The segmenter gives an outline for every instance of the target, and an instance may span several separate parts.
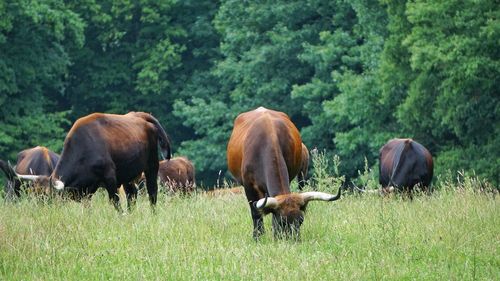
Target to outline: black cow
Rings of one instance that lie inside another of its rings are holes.
[[[137,190],[133,182],[143,171],[145,175],[147,188],[151,205],[155,206],[157,199],[157,178],[159,162],[158,155],[158,145],[160,146],[162,154],[168,160],[171,156],[171,151],[169,138],[160,124],[152,115],[142,112],[131,112],[124,115],[97,113],[91,114],[77,120],[72,127],[66,137],[60,160],[52,174],[50,182],[58,190],[66,190],[77,199],[87,196],[91,196],[101,184],[106,188],[110,199],[119,211],[119,203],[118,188],[122,183],[125,188],[129,209],[137,194]]]
[[[379,154],[380,165],[379,168],[379,181],[382,186],[382,191],[385,193],[393,191],[395,189],[403,191],[411,192],[417,184],[425,191],[427,191],[433,176],[433,160],[431,155],[427,149],[419,143],[411,139],[392,139],[380,149]]]
[[[60,156],[56,153],[43,146],[38,146],[36,147],[24,150],[18,153],[16,166],[14,170],[4,161],[0,160],[0,169],[7,175],[7,183],[5,191],[8,199],[20,195],[21,189],[21,180],[15,175],[17,174],[50,176],[57,164]],[[30,189],[37,192],[36,185],[29,185]]]

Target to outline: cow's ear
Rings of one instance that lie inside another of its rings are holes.
[[[262,212],[262,210],[275,209],[279,208],[279,204],[276,198],[272,197],[268,197],[266,193],[266,197],[252,203],[254,207],[257,211]]]
[[[277,209],[273,207],[275,206],[266,206],[259,208],[256,207],[256,203],[255,201],[252,205],[252,208],[259,213],[263,215],[268,215],[266,214],[274,213],[276,210]]]
[[[262,214],[265,215],[272,213],[274,214],[277,210],[274,208],[265,208],[263,209],[258,211]]]
[[[303,212],[307,212],[306,211],[308,205],[308,202],[305,202],[304,204],[300,206],[300,210]]]

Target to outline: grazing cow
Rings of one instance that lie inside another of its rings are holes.
[[[159,171],[158,171],[161,183],[163,184],[173,192],[180,191],[186,193],[192,192],[195,187],[195,170],[193,164],[185,157],[176,157],[169,160],[160,161],[159,166]]]
[[[302,155],[301,166],[300,171],[298,175],[298,180],[299,190],[303,191],[302,190],[306,183],[306,179],[308,171],[309,165],[309,159],[310,157],[309,152],[307,148],[303,142],[302,144]]]
[[[260,107],[254,110],[240,114],[234,121],[234,127],[227,148],[227,154],[228,168],[237,181],[244,186],[246,196],[249,202],[253,224],[253,236],[256,240],[264,232],[263,215],[273,213],[273,230],[275,237],[299,238],[299,230],[304,218],[304,212],[309,201],[314,200],[333,201],[339,199],[341,194],[340,189],[336,196],[320,192],[290,193],[290,181],[300,172],[302,161],[302,141],[298,130],[285,113]]]
[[[6,194],[7,198],[11,198],[15,196],[20,196],[21,188],[21,181],[16,176],[16,174],[39,175],[50,176],[57,164],[60,156],[47,148],[42,146],[39,146],[24,150],[18,153],[16,166],[14,170],[6,163],[0,159],[0,167],[7,176]],[[30,185],[30,189],[35,192],[42,191],[37,189],[37,185]]]
[[[391,191],[395,188],[401,191],[411,192],[415,185],[419,185],[425,192],[430,185],[433,175],[433,163],[432,156],[426,148],[417,142],[411,139],[392,139],[379,150],[379,181],[382,186],[382,191],[386,193]]]
[[[123,115],[96,113],[80,118],[76,121],[66,137],[60,160],[51,176],[51,182],[57,190],[66,190],[77,199],[87,196],[91,196],[102,183],[107,190],[109,197],[119,211],[119,197],[117,193],[118,187],[123,183],[129,208],[137,195],[137,190],[133,182],[143,171],[145,175],[147,188],[151,205],[155,206],[157,199],[158,149],[158,143],[164,156],[169,160],[171,155],[169,138],[160,124],[152,115],[142,112],[132,112]]]

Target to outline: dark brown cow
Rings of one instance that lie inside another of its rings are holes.
[[[309,201],[314,200],[333,201],[340,198],[340,189],[336,196],[320,192],[290,193],[290,181],[300,172],[302,161],[302,142],[298,130],[285,113],[259,107],[258,109],[240,114],[235,120],[232,134],[228,144],[227,151],[228,168],[237,181],[244,186],[246,196],[249,202],[253,221],[253,236],[256,240],[264,231],[263,222],[263,215],[273,213],[273,228],[275,237],[293,237],[298,238],[300,234],[299,230],[304,218],[304,212]]]
[[[51,176],[51,182],[57,190],[66,190],[78,199],[87,196],[91,196],[102,183],[107,190],[109,197],[119,210],[119,197],[116,191],[120,185],[124,185],[129,208],[137,195],[137,190],[132,181],[144,171],[150,201],[153,206],[156,204],[157,198],[158,150],[158,143],[165,158],[170,159],[170,142],[168,137],[161,125],[152,115],[142,112],[132,112],[123,115],[96,113],[81,118],[76,121],[66,137],[60,160]]]
[[[16,174],[35,175],[39,175],[50,176],[57,164],[60,156],[47,148],[42,146],[39,146],[24,150],[18,153],[17,158],[17,162],[14,170],[6,163],[0,159],[0,167],[6,175],[8,179],[6,189],[6,195],[9,199],[15,196],[20,196],[21,188],[21,181],[16,176]],[[37,185],[30,185],[28,191],[32,191],[37,192],[42,190],[37,190]]]
[[[406,191],[411,192],[416,185],[420,185],[425,192],[430,185],[433,175],[433,163],[432,156],[426,148],[417,142],[411,139],[392,139],[379,150],[379,159],[380,163],[379,170],[379,181],[382,186],[383,193],[391,192],[395,188],[401,191]]]
[[[176,157],[169,160],[160,161],[159,166],[159,175],[161,183],[163,184],[173,192],[182,191],[180,192],[188,193],[193,191],[195,187],[195,170],[193,164],[185,157]]]
[[[302,155],[301,166],[300,171],[298,175],[298,180],[299,190],[303,191],[302,190],[306,183],[306,179],[308,171],[309,165],[309,159],[310,157],[309,152],[307,148],[303,142],[302,144]]]

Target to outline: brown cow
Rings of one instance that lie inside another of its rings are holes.
[[[176,157],[169,160],[160,161],[159,165],[159,169],[158,173],[160,178],[161,183],[165,185],[169,189],[173,192],[180,191],[184,193],[188,193],[194,191],[195,186],[195,170],[193,164],[185,157]]]
[[[60,160],[51,176],[51,182],[57,190],[66,190],[78,199],[87,196],[91,196],[102,183],[107,190],[109,197],[117,209],[120,209],[117,190],[120,185],[124,185],[129,208],[137,195],[137,190],[132,181],[143,172],[145,173],[146,183],[151,205],[155,206],[157,199],[158,149],[159,144],[163,156],[169,159],[171,154],[169,138],[160,124],[152,115],[142,112],[131,112],[124,115],[96,113],[80,118],[76,121],[66,137],[62,154]]]
[[[312,200],[333,201],[339,199],[341,195],[340,188],[337,196],[320,192],[290,193],[290,182],[300,172],[302,161],[302,141],[298,130],[285,113],[260,107],[254,110],[240,114],[234,121],[234,127],[227,148],[227,154],[228,168],[237,181],[244,186],[246,196],[249,201],[253,223],[253,236],[256,240],[264,231],[263,215],[273,213],[273,230],[275,237],[292,237],[299,238],[299,230],[304,218],[304,213],[308,202]]]
[[[306,179],[308,171],[309,165],[309,159],[310,157],[309,152],[307,148],[303,142],[302,144],[302,155],[301,166],[300,171],[298,175],[298,180],[299,190],[303,191],[302,190],[306,183]]]
[[[432,156],[426,148],[417,142],[411,139],[392,139],[381,148],[379,152],[379,181],[382,186],[382,191],[386,193],[396,189],[409,192],[411,197],[411,192],[416,185],[420,185],[425,192],[430,185],[433,175],[433,163]]]
[[[21,181],[16,176],[16,174],[35,175],[39,175],[50,176],[57,164],[60,156],[47,148],[42,146],[39,146],[24,150],[18,153],[16,166],[14,170],[10,167],[4,161],[0,160],[0,167],[6,175],[8,179],[6,189],[6,195],[9,199],[15,196],[20,196],[21,188]],[[38,190],[38,184],[30,185],[27,191],[42,192],[46,190]]]

